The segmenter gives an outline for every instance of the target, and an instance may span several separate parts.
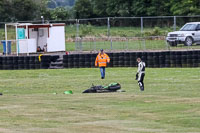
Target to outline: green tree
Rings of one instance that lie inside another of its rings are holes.
[[[75,13],[75,17],[78,18],[90,18],[94,16],[93,12],[93,8],[91,0],[79,0],[77,1],[76,2],[74,8]]]
[[[169,0],[151,0],[151,1],[150,5],[146,11],[148,12],[146,14],[149,16],[166,16],[171,15],[170,8]]]
[[[32,0],[13,0],[12,3],[12,7],[14,18],[19,21],[34,20],[37,16],[38,7],[37,3],[36,3]]]
[[[46,20],[47,18],[47,20],[51,18],[51,16],[50,11],[47,7],[49,0],[39,0],[37,4],[39,9],[37,14],[38,14],[36,19],[38,20],[42,19],[41,18],[42,15]]]
[[[92,4],[93,11],[94,17],[108,17],[108,15],[106,11],[107,7],[107,1],[99,0],[93,0],[91,4]]]
[[[121,17],[121,16],[123,17],[132,15],[130,13],[130,8],[131,8],[130,6],[132,2],[131,0],[125,0],[127,1],[121,0],[108,0],[107,3],[107,7],[106,11],[109,17],[110,16],[114,16],[118,17],[117,16]]]
[[[69,16],[68,9],[63,7],[58,7],[52,10],[50,10],[51,21],[52,20],[66,20]]]
[[[199,0],[141,0],[101,0],[76,0],[75,4],[73,8],[60,7],[54,8],[48,8],[49,3],[52,7],[58,6],[62,6],[73,5],[75,0],[19,0],[0,0],[0,21],[19,21],[36,20],[40,20],[42,15],[47,20],[65,20],[70,17],[77,18],[82,18],[105,17],[120,17],[143,16],[156,16],[189,15],[200,15],[200,4]],[[52,1],[57,4],[58,5],[52,5]]]
[[[172,12],[172,15],[199,15],[200,13],[200,4],[199,0],[172,0],[174,1],[170,1],[170,5],[171,5],[170,11]]]
[[[66,7],[62,7],[52,8],[54,9],[50,8],[47,8],[49,1],[50,0],[41,0],[37,2],[38,8],[36,19],[39,20],[41,19],[41,16],[43,16],[45,20],[65,20],[69,18],[69,17],[73,15],[70,14],[71,9],[70,9]]]
[[[12,15],[12,10],[10,10],[11,8],[11,2],[8,0],[1,0],[0,3],[0,21],[3,22],[12,21],[14,19]]]
[[[131,7],[131,11],[133,16],[148,16],[148,12],[147,11],[151,3],[151,0],[134,0]]]

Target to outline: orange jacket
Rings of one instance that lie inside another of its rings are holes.
[[[106,64],[110,62],[110,59],[108,55],[104,53],[101,55],[101,53],[99,53],[96,58],[95,62],[95,66],[99,65],[99,67],[105,67],[108,65]]]

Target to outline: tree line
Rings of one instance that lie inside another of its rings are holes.
[[[25,21],[29,21],[40,20],[42,15],[45,19],[50,20],[65,20],[71,17],[71,9],[68,7],[64,7],[48,8],[48,6],[50,1],[48,0],[0,0],[0,22],[8,22]]]
[[[78,18],[102,17],[108,17],[106,16],[115,17],[124,17],[145,16],[165,16],[192,15],[200,15],[200,4],[199,0],[78,0],[75,4],[74,9],[76,14],[74,15]]]
[[[199,0],[141,0],[76,0],[74,6],[70,8],[71,7],[63,7],[49,8],[50,0],[0,0],[0,21],[3,22],[27,21],[32,20],[40,20],[43,15],[45,19],[52,20],[62,20],[71,19],[78,18],[76,19],[85,18],[108,17],[127,17],[148,16],[175,16],[173,15],[179,16],[200,15],[200,4]]]

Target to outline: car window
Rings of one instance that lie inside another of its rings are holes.
[[[200,30],[200,25],[199,23],[196,29],[196,30]]]
[[[195,24],[187,24],[183,26],[180,30],[181,31],[194,31],[196,29],[197,25]]]

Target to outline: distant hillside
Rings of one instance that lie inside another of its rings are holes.
[[[49,9],[50,8],[63,7],[70,7],[74,6],[76,0],[49,0],[50,2],[48,4]]]

